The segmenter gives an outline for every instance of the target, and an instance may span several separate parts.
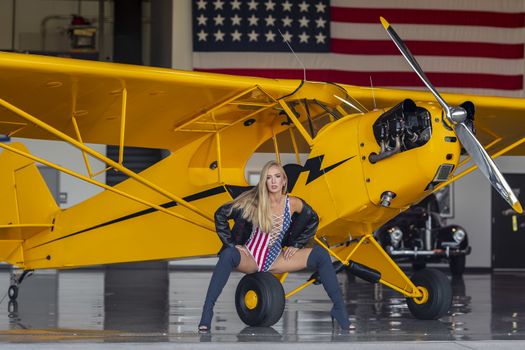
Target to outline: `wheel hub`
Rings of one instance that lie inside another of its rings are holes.
[[[258,301],[258,297],[256,292],[252,290],[249,290],[245,295],[244,299],[246,307],[251,310],[255,309],[257,307]]]
[[[421,293],[421,296],[419,297],[414,297],[413,299],[415,303],[420,305],[425,303],[428,301],[429,295],[427,288],[420,286],[416,286],[417,290]]]

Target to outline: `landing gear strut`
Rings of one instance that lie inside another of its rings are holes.
[[[26,277],[30,276],[33,272],[33,270],[24,270],[20,273],[12,273],[11,276],[11,284],[8,290],[8,296],[10,300],[16,300],[18,296],[19,286]]]

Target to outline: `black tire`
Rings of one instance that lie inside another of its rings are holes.
[[[413,269],[414,271],[418,271],[426,268],[426,262],[422,261],[414,261],[412,264]]]
[[[235,297],[235,302],[238,315],[245,324],[255,327],[266,327],[271,326],[280,320],[284,311],[285,303],[285,295],[282,285],[278,279],[269,272],[257,272],[257,273],[246,275],[240,281],[237,287]],[[256,295],[257,301],[255,305],[247,305],[246,300],[246,296],[249,292]]]
[[[449,260],[449,265],[451,274],[454,276],[461,276],[464,274],[466,262],[466,256],[464,255],[458,255],[456,256],[451,256]]]
[[[8,296],[10,300],[16,300],[18,296],[18,287],[15,285],[11,285],[8,290]]]
[[[18,305],[16,300],[9,300],[8,305],[8,317],[13,318],[17,317],[18,309]]]
[[[447,313],[451,306],[452,300],[452,290],[450,282],[444,273],[434,269],[424,269],[414,273],[411,279],[416,287],[424,287],[428,292],[428,299],[424,304],[419,304],[412,298],[407,298],[408,307],[411,312],[416,318],[424,320],[433,320],[438,319]]]

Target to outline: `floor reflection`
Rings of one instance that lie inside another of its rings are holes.
[[[173,271],[148,269],[115,271],[72,271],[37,273],[22,283],[18,303],[9,303],[6,297],[0,304],[0,334],[20,337],[38,330],[43,334],[100,337],[110,341],[123,336],[137,337],[149,341],[175,341],[179,340],[203,342],[213,341],[248,342],[256,341],[279,342],[314,341],[453,340],[525,339],[525,295],[521,292],[525,286],[525,272],[483,274],[468,274],[461,278],[452,278],[453,302],[449,314],[436,321],[423,321],[415,319],[410,313],[403,296],[388,288],[340,275],[340,281],[351,317],[357,328],[356,332],[345,333],[333,328],[329,314],[331,304],[321,286],[313,286],[305,289],[288,300],[282,319],[271,328],[247,327],[240,321],[235,311],[234,296],[236,285],[242,275],[234,273],[216,306],[212,332],[208,334],[197,334],[196,328],[211,271]],[[299,285],[308,277],[309,273],[296,273],[289,276],[284,289],[289,290]],[[0,271],[0,291],[6,292],[9,285],[9,271]]]

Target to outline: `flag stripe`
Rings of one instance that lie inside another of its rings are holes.
[[[371,76],[375,86],[423,86],[423,84],[417,75],[412,72],[373,72],[351,71],[327,70],[307,70],[307,76],[309,80],[337,82],[343,81],[349,84],[369,86]],[[523,88],[523,77],[520,75],[505,76],[492,74],[476,74],[444,73],[428,73],[426,74],[435,86],[442,87],[481,88],[508,90],[519,90]],[[277,69],[203,69],[202,71],[217,73],[241,75],[254,76],[272,78],[301,79],[303,74],[303,70]]]
[[[337,22],[370,23],[379,23],[379,16],[385,17],[390,23],[421,24],[448,25],[465,26],[481,26],[492,27],[515,28],[521,28],[525,26],[525,12],[508,13],[481,11],[476,11],[417,9],[368,8],[344,7],[331,7],[331,20]]]
[[[366,72],[383,71],[414,72],[401,55],[361,55],[339,54],[312,54],[302,53],[297,55],[303,65],[309,70],[315,69],[336,70],[358,70]],[[417,56],[418,61],[425,72],[476,73],[503,75],[522,75],[525,59],[508,59],[480,58],[474,59],[466,57]],[[203,70],[210,69],[248,68],[252,69],[264,69],[270,67],[275,67],[279,69],[299,69],[301,65],[295,56],[290,53],[274,53],[270,57],[256,53],[244,53],[240,55],[232,52],[206,53],[194,53],[194,68]]]
[[[504,28],[473,26],[469,27],[463,26],[463,27],[443,25],[434,25],[402,24],[394,23],[393,26],[396,31],[402,37],[404,41],[417,40],[421,41],[425,40],[432,41],[495,43],[506,44],[519,44],[523,43],[525,34],[525,28]],[[330,28],[332,38],[345,39],[374,40],[384,40],[388,37],[382,26],[378,23],[354,23],[332,22]]]
[[[443,56],[478,57],[514,59],[524,57],[524,44],[518,44],[475,43],[467,42],[453,42],[431,41],[405,41],[405,44],[414,55]],[[354,40],[332,39],[331,52],[349,54],[372,55],[398,55],[399,51],[391,40]]]
[[[525,10],[525,5],[522,1],[510,0],[446,0],[432,1],[410,0],[395,0],[397,1],[388,0],[331,0],[331,5],[334,7],[352,7],[375,8],[400,8],[404,9],[409,8],[432,9],[461,10],[471,11],[474,5],[478,10],[500,12],[516,12],[516,10]]]

